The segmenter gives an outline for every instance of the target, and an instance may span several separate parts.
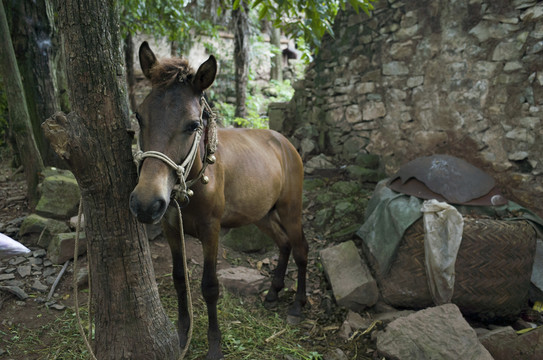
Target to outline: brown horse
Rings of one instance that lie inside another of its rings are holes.
[[[200,239],[203,249],[204,265],[201,289],[207,305],[209,325],[208,332],[209,350],[206,359],[219,359],[223,357],[220,346],[221,337],[217,319],[217,305],[219,286],[216,273],[219,233],[221,227],[235,227],[253,223],[276,241],[280,254],[266,302],[276,302],[279,292],[284,286],[284,278],[291,250],[298,269],[298,286],[294,302],[289,311],[289,316],[301,317],[306,298],[306,273],[308,246],[302,230],[302,198],[303,166],[300,156],[287,139],[278,133],[270,130],[219,128],[217,132],[216,162],[205,169],[206,181],[197,181],[191,187],[193,194],[188,204],[182,210],[184,231]],[[214,82],[218,64],[212,55],[194,72],[185,59],[177,58],[159,61],[145,41],[138,50],[143,74],[152,82],[152,90],[139,107],[137,116],[141,130],[139,139],[144,156],[140,157],[139,181],[130,198],[130,209],[141,223],[156,223],[162,219],[163,230],[171,249],[173,265],[173,279],[178,297],[178,332],[182,349],[187,342],[189,323],[186,289],[179,230],[179,218],[176,208],[171,206],[170,199],[174,187],[184,185],[183,172],[189,168],[175,164],[186,164],[191,149],[198,149],[186,181],[199,177],[204,164],[205,136],[200,140],[204,125],[202,103],[203,92]],[[192,191],[182,189],[183,198]],[[145,155],[150,152],[162,154],[158,156]]]

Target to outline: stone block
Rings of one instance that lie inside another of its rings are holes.
[[[255,295],[264,289],[264,282],[266,278],[258,270],[244,267],[235,267],[219,270],[217,274],[219,281],[228,291],[240,295]]]
[[[62,233],[54,236],[52,240],[49,245],[47,257],[55,264],[62,264],[68,260],[73,259],[74,255],[74,251],[75,243],[76,233]],[[78,251],[78,255],[81,255],[85,253],[87,248],[86,241],[85,232],[80,233]]]
[[[280,133],[283,129],[283,122],[287,116],[286,111],[287,113],[287,103],[270,103],[268,111],[269,117],[269,128],[273,130],[280,131]]]
[[[457,306],[453,304],[446,304],[441,306],[426,309],[393,321],[381,332],[377,333],[377,349],[380,355],[388,358],[400,360],[427,359],[440,359],[489,360],[493,359],[491,355],[478,340],[476,333],[465,320]]]
[[[41,185],[41,196],[36,208],[37,213],[45,217],[63,220],[67,220],[71,217],[77,214],[80,197],[79,187],[76,180],[71,176],[69,176],[62,174],[47,176]]]
[[[55,234],[69,232],[69,226],[65,222],[58,220],[43,217],[37,214],[31,214],[24,219],[19,232],[19,236],[37,235],[37,244],[37,245],[43,248],[47,248],[52,238]]]
[[[496,360],[541,360],[543,352],[543,328],[540,327],[521,335],[517,335],[513,328],[509,327],[504,327],[492,331],[480,338],[481,342],[493,357]]]
[[[340,244],[320,251],[320,256],[327,278],[331,284],[335,299],[338,304],[354,311],[361,311],[366,308],[372,306],[377,302],[379,294],[377,285],[368,268],[361,258],[353,241],[347,241]]]

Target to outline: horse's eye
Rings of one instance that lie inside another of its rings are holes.
[[[190,123],[189,123],[186,128],[186,132],[190,132],[191,133],[197,131],[200,127],[200,122],[198,121],[194,121]]]

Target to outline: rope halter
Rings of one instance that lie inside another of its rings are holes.
[[[133,156],[137,169],[139,178],[142,163],[144,159],[150,157],[158,159],[162,161],[174,170],[178,178],[178,182],[174,187],[172,193],[172,197],[176,198],[182,205],[187,206],[190,198],[194,193],[190,188],[196,181],[200,180],[204,184],[209,183],[209,178],[203,174],[208,164],[213,164],[216,160],[214,154],[217,148],[218,139],[217,134],[216,116],[203,96],[201,96],[201,102],[200,125],[196,132],[189,152],[181,164],[178,164],[163,153],[156,151],[150,151],[142,152],[138,135],[137,140],[137,148]],[[195,178],[188,180],[187,179],[196,158],[200,141],[203,135],[205,135],[205,153],[202,168]],[[203,119],[204,111],[209,112],[209,119],[207,125],[204,130],[204,123]]]

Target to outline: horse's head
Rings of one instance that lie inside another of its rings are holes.
[[[162,218],[168,206],[172,189],[179,178],[174,167],[168,164],[169,160],[178,165],[182,163],[190,152],[198,133],[202,131],[202,105],[200,101],[204,91],[212,84],[216,76],[217,62],[212,55],[194,73],[186,59],[177,58],[158,61],[146,41],[140,47],[139,56],[141,67],[144,74],[152,83],[152,90],[139,107],[136,115],[140,126],[139,142],[143,153],[140,165],[138,183],[130,197],[130,209],[140,222],[149,223],[156,223]],[[163,158],[147,155],[154,152],[162,154]]]

